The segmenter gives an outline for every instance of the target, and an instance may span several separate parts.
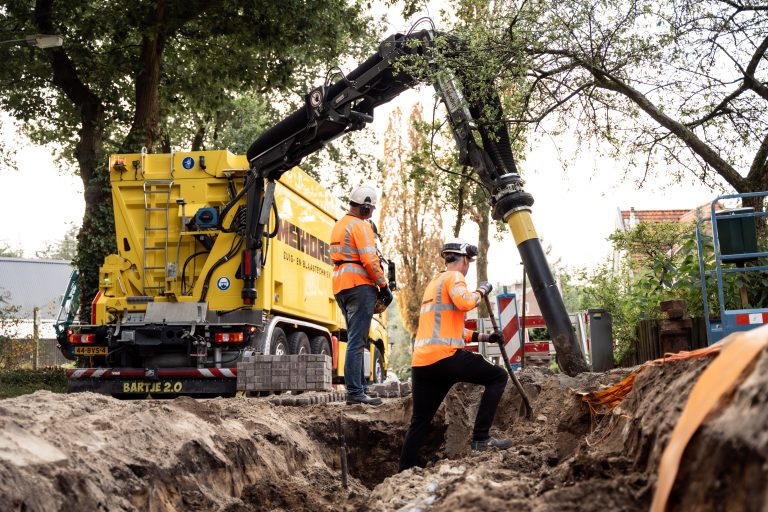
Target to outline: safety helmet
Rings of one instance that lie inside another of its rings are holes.
[[[441,250],[441,256],[444,257],[449,253],[453,253],[469,257],[470,261],[474,261],[476,256],[478,255],[478,247],[470,244],[461,238],[452,238],[445,242]]]
[[[377,198],[376,190],[372,186],[368,185],[361,185],[352,191],[349,197],[350,202],[356,203],[360,205],[367,204],[374,206],[376,206]]]

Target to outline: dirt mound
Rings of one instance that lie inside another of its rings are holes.
[[[122,401],[94,394],[58,395],[46,392],[0,401],[0,510],[221,510],[229,512],[272,510],[322,511],[327,510],[491,510],[508,509],[540,511],[648,510],[660,455],[693,384],[710,360],[700,359],[647,368],[638,375],[633,390],[619,407],[603,418],[593,418],[575,391],[597,390],[620,382],[630,370],[569,377],[531,368],[518,375],[535,405],[533,421],[521,417],[521,400],[512,386],[506,390],[492,432],[514,439],[514,447],[504,452],[469,453],[469,439],[481,389],[470,385],[455,386],[438,413],[423,452],[423,466],[396,475],[400,448],[410,415],[410,398],[390,399],[377,408],[334,403],[305,407],[273,406],[265,397],[200,400]],[[711,509],[727,500],[737,510],[765,509],[768,408],[768,357],[764,353],[753,371],[716,416],[699,429],[685,453],[669,509]],[[349,488],[341,487],[339,449],[342,432],[347,446]]]

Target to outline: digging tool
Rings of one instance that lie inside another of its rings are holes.
[[[340,457],[342,488],[348,489],[348,468],[347,463],[346,444],[341,415],[340,413],[338,423],[338,427],[340,439]]]
[[[516,388],[522,397],[526,410],[526,418],[532,419],[533,415],[533,410],[529,398],[523,388],[512,368],[505,348],[503,339],[500,339],[498,343],[503,360],[506,368]],[[485,302],[493,328],[495,332],[500,332],[487,294],[484,298]]]

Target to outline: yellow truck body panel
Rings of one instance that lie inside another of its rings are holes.
[[[264,238],[260,275],[255,284],[257,295],[254,304],[244,306],[240,273],[245,207],[247,194],[232,202],[244,188],[249,165],[245,158],[223,150],[166,154],[116,154],[109,158],[117,253],[108,256],[100,269],[100,292],[94,300],[90,331],[103,340],[105,328],[115,336],[122,330],[136,329],[135,338],[121,339],[139,346],[134,357],[124,359],[124,366],[171,368],[196,364],[195,356],[210,365],[210,339],[207,353],[179,355],[184,331],[149,332],[158,314],[196,311],[204,328],[217,332],[229,323],[260,340],[260,350],[271,354],[270,341],[278,327],[287,334],[302,330],[311,339],[324,336],[333,355],[336,379],[343,377],[346,344],[343,340],[344,321],[332,292],[332,268],[329,243],[333,225],[343,213],[337,200],[299,167],[285,173],[274,187],[274,207],[269,210],[268,238]],[[370,376],[380,378],[387,368],[388,346],[384,313],[376,316],[370,331]],[[215,368],[232,367],[237,363],[219,355]],[[115,363],[105,358],[103,366],[115,368]],[[164,315],[159,322],[166,325]]]

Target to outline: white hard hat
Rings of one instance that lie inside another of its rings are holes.
[[[353,202],[361,205],[364,204],[369,204],[376,207],[377,197],[376,190],[372,186],[368,185],[361,185],[352,191],[349,197],[350,202]]]
[[[472,262],[478,254],[478,250],[477,246],[469,244],[468,242],[460,238],[452,238],[445,242],[441,250],[441,256],[445,257],[445,254],[449,253],[453,253],[469,257]]]

